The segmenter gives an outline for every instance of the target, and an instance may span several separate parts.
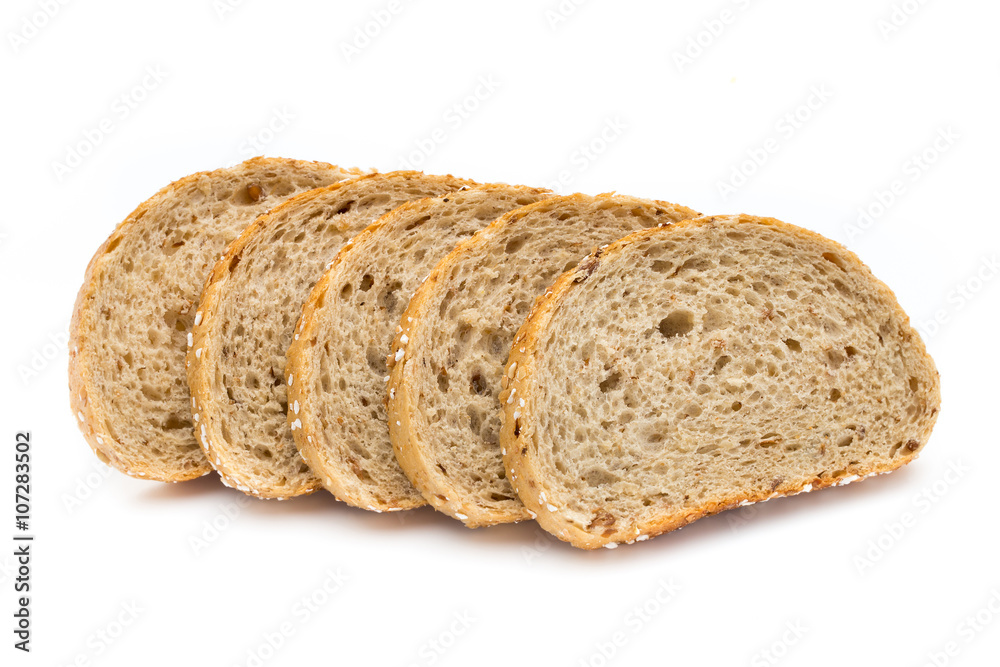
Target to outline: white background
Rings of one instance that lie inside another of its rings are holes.
[[[1000,454],[997,431],[998,231],[996,209],[1000,57],[997,2],[870,0],[818,3],[787,0],[688,2],[481,2],[432,0],[340,2],[175,0],[171,2],[6,0],[0,13],[2,114],[0,257],[3,273],[0,569],[2,664],[215,665],[369,664],[390,665],[772,665],[995,664],[1000,648],[1000,544],[994,507]],[[87,260],[117,222],[163,185],[190,172],[231,164],[260,153],[390,170],[409,164],[433,172],[599,193],[612,190],[678,202],[708,213],[744,212],[777,217],[848,243],[895,292],[923,333],[943,376],[944,408],[934,436],[918,462],[891,476],[717,516],[643,544],[589,554],[551,540],[532,523],[471,531],[428,509],[392,516],[351,509],[324,493],[287,502],[246,501],[211,477],[178,486],[135,480],[100,466],[78,433],[67,403],[65,331]],[[12,650],[13,435],[21,428],[34,433],[33,653]],[[334,593],[322,590],[329,571],[347,579]]]

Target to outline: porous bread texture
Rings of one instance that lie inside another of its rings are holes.
[[[559,279],[520,329],[505,373],[512,381],[503,395],[505,464],[519,494],[544,529],[578,547],[592,548],[642,540],[734,506],[845,483],[895,469],[914,459],[929,438],[940,404],[939,377],[930,356],[891,292],[854,254],[831,240],[773,219],[734,216],[702,218],[666,228],[635,233],[593,256]]]
[[[386,356],[409,298],[436,263],[460,242],[508,211],[553,196],[549,191],[521,186],[490,184],[406,204],[381,217],[344,248],[313,290],[305,306],[297,338],[289,350],[287,373],[295,378],[288,394],[300,409],[291,413],[303,426],[293,432],[301,454],[328,489],[339,498],[355,506],[378,511],[409,509],[426,503],[404,474],[395,459],[386,423]]]
[[[192,432],[191,400],[184,372],[184,356],[201,289],[209,270],[226,247],[256,216],[295,194],[355,176],[362,172],[322,163],[273,158],[255,158],[232,167],[192,174],[167,186],[133,211],[113,232],[91,259],[75,304],[69,343],[70,406],[88,443],[102,461],[127,474],[141,478],[175,482],[194,478],[212,471]]]
[[[614,195],[588,196],[580,194],[553,198],[510,212],[458,246],[434,270],[414,296],[400,322],[401,331],[393,341],[389,410],[390,438],[401,467],[423,496],[437,509],[473,527],[516,521],[529,517],[506,477],[500,450],[498,396],[502,387],[503,368],[515,333],[537,297],[563,272],[572,268],[592,249],[640,229],[665,224],[699,215],[690,209],[667,203]]]
[[[430,176],[412,170],[363,176],[299,195],[260,217],[238,237],[215,266],[204,289],[188,354],[188,378],[194,401],[194,417],[200,444],[211,462],[227,484],[256,497],[281,499],[313,492],[321,484],[296,449],[292,433],[298,426],[299,403],[292,401],[292,419],[287,421],[286,352],[293,340],[297,319],[310,290],[342,246],[380,216],[405,202],[470,186],[473,182],[449,176]]]

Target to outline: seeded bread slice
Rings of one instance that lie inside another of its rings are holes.
[[[192,432],[190,397],[184,375],[184,353],[202,285],[207,274],[224,249],[256,216],[298,192],[327,185],[362,173],[322,163],[279,159],[255,158],[233,167],[193,174],[168,185],[132,212],[99,248],[89,263],[74,309],[69,345],[70,404],[86,439],[101,461],[133,476],[162,481],[184,481],[212,471]]]
[[[553,196],[548,191],[520,186],[491,184],[405,204],[380,218],[341,250],[335,262],[316,285],[304,307],[296,340],[289,349],[287,373],[295,378],[289,389],[289,400],[300,409],[291,411],[288,418],[301,420],[302,427],[293,432],[300,452],[328,489],[351,505],[378,511],[406,509],[426,504],[421,494],[410,483],[395,460],[386,422],[386,356],[407,300],[434,265],[460,242],[508,211]]]
[[[344,243],[388,211],[408,201],[449,192],[475,183],[450,176],[429,176],[413,170],[363,176],[299,195],[260,217],[233,242],[215,266],[204,288],[188,355],[188,378],[194,400],[194,417],[201,446],[226,483],[252,496],[282,499],[315,491],[321,484],[296,450],[292,432],[301,422],[286,422],[288,403],[285,379],[286,352],[293,339],[294,329],[303,304],[313,286]]]
[[[521,498],[544,529],[578,547],[593,548],[640,541],[731,507],[841,484],[896,469],[914,459],[929,439],[940,405],[939,379],[932,360],[892,293],[851,251],[814,233],[768,218],[736,216],[703,218],[660,229],[637,232],[599,251],[562,277],[537,304],[516,337],[506,374],[512,381],[502,395],[504,422],[501,438],[507,470]]]
[[[575,195],[553,198],[510,212],[461,244],[439,264],[412,298],[393,344],[388,408],[391,442],[404,472],[433,506],[472,527],[522,520],[529,516],[505,476],[499,442],[499,395],[503,370],[514,335],[535,299],[559,274],[571,268],[593,248],[635,231],[699,215],[688,208],[630,197]]]

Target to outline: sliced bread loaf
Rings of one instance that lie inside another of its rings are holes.
[[[289,399],[295,407],[288,416],[302,425],[293,432],[299,451],[331,492],[352,505],[379,511],[406,509],[426,503],[402,472],[393,453],[386,423],[386,355],[409,297],[437,262],[459,242],[510,210],[553,196],[550,192],[526,187],[492,184],[408,203],[385,215],[346,245],[312,292],[304,308],[296,339],[288,353],[287,374],[295,379],[289,386]]]
[[[510,212],[462,243],[437,266],[415,294],[401,320],[389,362],[392,367],[388,407],[390,434],[396,456],[410,480],[433,506],[472,527],[522,520],[528,516],[506,477],[499,445],[499,395],[503,370],[514,335],[535,299],[559,274],[571,268],[593,248],[637,230],[696,216],[695,211],[671,204],[627,197],[574,195],[553,198]]]
[[[226,483],[256,497],[281,499],[314,491],[321,486],[296,449],[291,431],[301,422],[286,422],[288,404],[285,376],[286,356],[302,306],[312,287],[344,243],[388,211],[407,201],[432,196],[476,184],[450,176],[430,176],[412,171],[368,175],[302,194],[261,216],[236,239],[215,266],[203,291],[188,354],[188,378],[193,398],[195,424],[202,447]]]
[[[766,217],[707,217],[660,229],[640,231],[597,252],[561,278],[537,304],[515,339],[506,375],[511,381],[501,396],[505,416],[501,439],[510,480],[544,529],[580,548],[613,547],[681,527],[703,516],[745,504],[849,482],[895,469],[914,459],[929,438],[940,405],[939,378],[932,361],[891,291],[849,250],[814,233]]]
[[[227,245],[258,215],[296,193],[331,184],[361,173],[322,163],[277,159],[256,158],[233,167],[190,175],[164,188],[141,205],[119,225],[91,259],[74,308],[69,345],[69,379],[71,407],[90,446],[101,460],[130,475],[163,481],[181,481],[207,474],[211,469],[193,434],[189,391],[184,376],[184,355],[201,288],[209,271]]]

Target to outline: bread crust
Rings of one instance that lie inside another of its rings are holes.
[[[464,501],[463,494],[438,470],[425,434],[415,425],[411,417],[419,408],[415,396],[418,391],[409,361],[420,344],[419,328],[433,302],[438,286],[464,256],[477,254],[492,236],[506,226],[552,204],[553,200],[544,200],[507,213],[459,245],[437,265],[414,295],[401,319],[399,331],[394,339],[388,361],[390,368],[389,388],[391,399],[388,405],[390,437],[398,461],[409,478],[434,508],[474,528],[521,521],[532,518],[528,508],[486,510]],[[586,203],[594,200],[616,198],[615,193],[606,193],[593,197],[579,193],[557,198],[569,203]],[[693,216],[698,213],[674,204],[628,197],[634,200],[678,210],[689,211]]]
[[[504,455],[505,468],[521,500],[544,529],[564,541],[582,549],[613,548],[619,544],[640,541],[680,528],[698,519],[730,509],[775,498],[842,485],[893,471],[918,457],[920,450],[906,452],[888,465],[849,466],[844,477],[822,479],[818,477],[806,482],[780,484],[769,494],[734,494],[707,502],[700,507],[673,512],[639,525],[634,534],[624,534],[619,530],[606,535],[592,532],[564,517],[544,501],[545,477],[534,456],[538,444],[535,439],[535,392],[532,380],[536,369],[537,344],[568,294],[577,289],[606,261],[616,258],[631,244],[660,235],[668,236],[693,226],[718,224],[729,221],[750,222],[777,228],[795,237],[834,246],[847,259],[852,269],[866,274],[894,307],[902,328],[909,330],[911,344],[933,372],[934,383],[928,393],[932,409],[920,432],[921,447],[928,441],[939,411],[941,397],[939,376],[921,338],[910,325],[909,319],[889,287],[873,275],[856,254],[839,244],[816,233],[772,218],[739,215],[735,216],[710,216],[688,220],[665,227],[638,231],[596,251],[572,270],[561,275],[549,290],[539,298],[517,334],[504,374],[511,378],[509,386],[501,395],[503,410],[500,440]],[[523,406],[505,401],[513,390],[524,402]]]
[[[93,358],[86,345],[81,345],[93,332],[93,326],[88,320],[88,305],[95,295],[97,280],[110,260],[113,251],[125,236],[135,228],[147,214],[166,203],[178,192],[204,178],[212,178],[233,168],[224,168],[193,173],[174,181],[140,204],[119,224],[92,256],[85,271],[83,283],[76,297],[70,326],[68,375],[70,395],[70,406],[85,440],[101,461],[133,477],[166,482],[178,482],[193,479],[210,473],[212,469],[208,461],[189,469],[165,469],[144,458],[132,455],[103,425],[109,420],[107,407],[92,398],[90,389],[94,381]],[[337,170],[351,174],[361,174],[361,170],[341,168],[326,163],[276,158],[255,157],[240,164],[239,167],[292,167],[303,170]]]
[[[257,498],[283,500],[293,496],[309,494],[321,489],[326,478],[315,477],[306,484],[290,492],[269,486],[252,487],[244,483],[219,450],[232,448],[234,444],[227,441],[222,428],[223,417],[212,392],[212,383],[222,342],[216,329],[219,325],[218,308],[230,276],[229,266],[259,235],[267,232],[275,219],[279,219],[286,210],[302,206],[304,202],[323,197],[347,187],[352,187],[362,182],[389,176],[439,180],[443,183],[453,181],[456,188],[474,183],[449,176],[428,176],[416,171],[367,174],[301,193],[261,215],[234,240],[212,270],[202,293],[197,320],[187,355],[188,381],[194,402],[194,414],[199,442],[210,463],[219,474],[225,484]],[[300,416],[289,411],[288,419],[297,447],[301,450],[301,442],[317,434],[316,426],[304,413]],[[293,383],[286,367],[285,374],[289,405],[303,404],[312,399],[310,395],[302,392],[303,382]],[[314,301],[313,292],[306,301],[305,309]],[[338,250],[338,255],[352,244],[351,240]],[[338,499],[350,501],[331,487]],[[301,317],[295,331],[301,333],[302,321]],[[301,457],[312,468],[312,462],[308,456]],[[290,350],[286,357],[287,363],[291,362]]]
[[[431,197],[405,203],[379,218],[340,250],[328,269],[317,283],[305,304],[297,329],[298,334],[288,352],[288,373],[298,379],[289,390],[290,400],[298,400],[303,406],[313,399],[309,393],[315,360],[308,344],[318,324],[317,311],[325,299],[331,284],[339,284],[343,272],[349,263],[357,260],[359,249],[369,246],[373,238],[383,235],[383,230],[414,210],[422,210],[426,203],[439,198]],[[303,457],[324,481],[324,485],[340,499],[353,506],[378,511],[394,511],[410,509],[426,505],[427,501],[414,489],[414,496],[380,502],[372,496],[355,493],[345,472],[326,466],[319,452],[326,444],[320,430],[309,414],[302,413],[301,419],[302,426],[294,432],[297,446]],[[495,183],[474,186],[471,191],[513,193],[536,195],[549,192],[531,187]],[[387,405],[391,403],[389,387],[384,398]]]

